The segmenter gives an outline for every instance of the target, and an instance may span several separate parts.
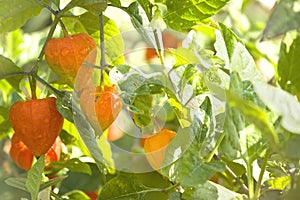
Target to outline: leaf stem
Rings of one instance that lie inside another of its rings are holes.
[[[256,186],[255,190],[254,197],[255,200],[258,199],[259,199],[261,188],[261,187],[263,176],[265,172],[268,160],[270,154],[270,150],[267,150],[267,151],[265,155],[261,166],[261,170],[259,176]]]
[[[40,77],[38,75],[35,74],[31,76],[36,80],[37,80],[44,85],[49,89],[55,94],[59,96],[62,96],[63,94],[63,92],[58,90],[57,89],[53,87]]]
[[[64,37],[68,37],[69,35],[69,34],[62,20],[60,19],[59,18],[59,22],[63,32]]]
[[[36,92],[36,82],[34,78],[33,80],[33,76],[28,76],[29,84],[30,84],[31,94],[31,98],[33,99],[37,99]]]
[[[227,173],[229,173],[236,181],[236,182],[240,184],[246,195],[247,194],[249,193],[249,189],[247,187],[236,175],[226,164],[226,169]],[[217,154],[214,154],[214,158],[218,160],[222,160],[221,159]]]
[[[248,195],[250,200],[254,200],[254,183],[252,170],[253,170],[252,166],[249,160],[245,161],[247,162],[247,170],[246,174],[247,172],[248,188]]]
[[[214,147],[211,151],[210,153],[205,160],[205,162],[210,162],[214,156],[215,156],[218,149],[225,136],[225,134],[226,133],[222,132],[218,140],[217,141],[216,145]]]
[[[104,35],[104,27],[103,18],[103,14],[102,11],[99,15],[99,23],[100,39],[100,49],[101,53],[100,64],[100,90],[101,90],[104,79],[104,70],[106,66],[105,50]]]

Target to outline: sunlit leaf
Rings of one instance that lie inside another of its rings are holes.
[[[64,196],[68,197],[68,199],[77,200],[90,200],[91,198],[86,194],[82,191],[78,190],[73,190],[69,192],[64,194]]]
[[[185,30],[192,27],[193,26],[200,23],[203,19],[207,18],[217,13],[228,1],[229,0],[218,0],[198,1],[194,0],[190,1],[188,0],[176,1],[170,0],[166,0],[165,3],[167,7],[167,11],[163,17],[170,28],[177,30]]]
[[[263,157],[265,154],[265,152],[268,147],[267,142],[262,138],[262,134],[256,129],[254,125],[250,125],[243,130],[242,130],[240,134],[240,138],[242,150],[242,155],[244,159],[245,160],[251,164],[257,159]]]
[[[245,125],[245,120],[243,116],[240,111],[233,107],[231,107],[227,102],[226,107],[225,115],[224,128],[224,137],[220,146],[220,149],[223,154],[228,158],[232,160],[236,158],[240,155],[239,154],[241,150],[240,137],[240,131],[244,129]],[[243,90],[242,82],[240,78],[237,73],[236,74],[235,72],[231,74],[230,85],[229,90],[234,93],[237,94],[242,94]]]
[[[288,33],[282,42],[280,50],[278,65],[278,69],[279,83],[282,88],[287,91],[293,94],[297,94],[300,90],[300,72],[299,74],[300,67],[298,63],[300,62],[300,34],[296,33]]]
[[[152,18],[151,8],[150,5],[151,7],[151,2],[147,0],[138,0],[138,2],[140,5],[144,10],[149,20],[150,19]]]
[[[249,101],[243,100],[242,98],[235,94],[229,91],[226,91],[226,95],[228,102],[230,106],[235,108],[241,112],[249,122],[253,123],[263,134],[263,137],[270,143],[268,144],[274,145],[278,143],[278,138],[277,134],[274,129],[274,128],[270,122],[269,122],[266,111],[257,106],[253,103]]]
[[[221,172],[225,170],[225,165],[220,161],[214,161],[206,162],[201,156],[200,152],[205,141],[207,137],[210,125],[214,121],[211,119],[212,115],[212,110],[211,104],[209,98],[206,98],[202,104],[201,107],[204,113],[204,118],[202,123],[199,118],[195,117],[190,127],[177,131],[177,134],[168,145],[165,158],[163,162],[163,166],[168,166],[161,169],[161,173],[168,177],[172,180],[176,181],[180,181],[181,185],[188,187],[192,187],[196,185],[205,183],[208,179],[212,177],[215,172]],[[177,162],[171,165],[169,164],[175,161]],[[201,176],[197,175],[201,173]]]
[[[295,133],[300,134],[300,104],[294,96],[290,94],[279,88],[274,87],[267,84],[260,84],[256,83],[258,84],[254,84],[255,88],[255,90],[264,103],[273,111],[282,117],[281,121],[280,122],[283,127],[289,131]]]
[[[26,186],[27,190],[31,193],[31,198],[33,199],[37,199],[38,194],[40,187],[40,185],[42,182],[44,167],[45,166],[44,161],[45,155],[42,155],[28,172],[28,177],[26,181]]]
[[[285,187],[290,183],[291,179],[289,176],[281,176],[283,177],[279,177],[272,179],[270,179],[266,181],[266,184],[270,185],[271,190],[272,189],[275,189],[284,190]]]
[[[105,47],[106,59],[107,64],[109,64],[113,66],[120,64],[124,64],[124,59],[123,55],[124,47],[124,43],[117,25],[116,24],[113,20],[104,16],[103,20],[104,26],[104,43]],[[99,26],[98,17],[95,16],[90,13],[85,13],[79,17],[79,21],[84,25],[87,30],[88,33],[94,38],[95,38],[97,44],[99,45],[100,41],[100,37]]]
[[[299,10],[300,2],[297,0],[282,0],[277,4],[272,13],[267,24],[262,36],[262,40],[267,40],[285,33],[291,30],[299,29],[300,27],[300,14]]]
[[[172,54],[174,57],[176,61],[176,65],[173,67],[176,67],[187,64],[195,64],[200,63],[199,59],[195,56],[193,51],[185,48],[180,47],[176,49],[169,49],[169,50]]]
[[[73,118],[72,103],[72,94],[70,93],[64,92],[63,94],[58,96],[56,102],[56,106],[58,110],[64,118],[73,123],[74,122]]]
[[[242,79],[243,80],[249,80],[253,82],[263,82],[264,80],[262,75],[257,68],[255,63],[251,55],[246,48],[240,39],[234,34],[232,30],[231,30],[221,23],[219,23],[221,30],[216,30],[216,41],[214,45],[215,49],[216,49],[217,53],[216,55],[220,58],[224,60],[225,64],[225,68],[227,68],[231,71],[237,71]]]
[[[100,135],[102,136],[97,137],[97,141],[96,139],[99,148],[101,151],[104,159],[104,163],[108,170],[110,174],[114,174],[115,172],[115,167],[114,160],[112,158],[112,152],[111,147],[108,141],[107,140],[107,136],[104,134]]]
[[[93,157],[98,165],[103,167],[103,155],[102,155],[100,150],[97,145],[95,132],[93,128],[81,111],[78,107],[74,99],[73,100],[72,104],[72,108],[74,115],[74,123],[79,133],[81,138],[89,151],[89,152]],[[96,133],[100,135],[103,133]]]
[[[26,21],[32,17],[38,15],[43,7],[38,3],[38,0],[28,0],[24,1],[20,0],[3,0],[1,1],[0,2],[0,33],[9,32],[15,30],[25,24]]]
[[[104,0],[72,0],[64,9],[64,11],[67,11],[75,7],[81,7],[86,9],[95,14],[99,14],[106,9],[107,5],[107,2]]]

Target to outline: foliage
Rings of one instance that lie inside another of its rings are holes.
[[[6,200],[23,198],[42,199],[166,199],[221,199],[299,199],[300,176],[298,147],[300,143],[300,119],[299,32],[299,1],[280,0],[273,10],[265,8],[260,1],[252,0],[237,1],[219,0],[196,1],[150,0],[129,1],[123,0],[1,0],[0,5],[0,98],[0,130],[2,166],[0,173],[1,198]],[[61,138],[58,151],[52,146],[56,138]],[[17,143],[12,135],[23,136]],[[57,157],[49,161],[51,150]],[[52,104],[40,104],[50,98]],[[51,123],[58,117],[60,123]],[[25,147],[28,154],[21,154]],[[37,148],[43,151],[32,152]],[[22,104],[22,109],[15,106]]]

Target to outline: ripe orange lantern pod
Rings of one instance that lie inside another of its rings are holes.
[[[28,170],[30,170],[32,163],[33,159],[33,155],[27,146],[23,143],[18,135],[19,134],[14,134],[11,140],[11,147],[9,153],[9,154],[12,159],[16,164],[18,166],[23,169]]]
[[[23,169],[27,170],[27,171],[31,169],[32,164],[34,155],[31,152],[29,148],[25,145],[17,133],[12,136],[11,143],[11,147],[9,151],[9,154],[11,158],[16,164],[18,166]],[[57,137],[54,144],[51,147],[45,155],[45,159],[44,161],[46,165],[52,162],[58,161],[60,157],[61,151],[61,141],[60,137]]]
[[[94,68],[92,66],[84,67],[84,73],[80,73],[80,76],[77,80],[76,77],[84,61],[91,65],[95,64],[96,58],[96,44],[92,37],[87,34],[83,33],[73,35],[69,35],[63,38],[55,38],[48,41],[45,47],[45,55],[46,61],[52,70],[66,82],[69,86],[73,87],[76,79],[76,87],[79,91],[83,88],[87,81],[89,81]]]
[[[108,128],[114,121],[118,115],[122,108],[123,104],[121,99],[114,87],[114,85],[110,86],[106,85],[104,87],[104,91],[100,91],[100,87],[91,87],[86,89],[81,93],[80,100],[81,109],[93,127],[102,131]]]
[[[174,131],[166,129],[162,129],[161,131],[152,136],[145,139],[144,142],[144,150],[146,154],[146,157],[149,163],[152,167],[153,169],[158,170],[160,169],[162,164],[165,157],[165,152],[168,145],[172,139],[172,138],[176,136],[176,134]]]
[[[48,151],[45,156],[45,160],[44,161],[46,165],[52,162],[54,162],[59,161],[61,153],[62,145],[62,143],[60,137],[57,137],[54,143]]]
[[[56,107],[56,98],[52,97],[41,99],[33,99],[25,101],[19,101],[13,104],[10,109],[9,117],[12,127],[15,132],[19,137],[35,156],[39,156],[46,153],[48,151],[55,141],[62,129],[64,118],[58,111]]]

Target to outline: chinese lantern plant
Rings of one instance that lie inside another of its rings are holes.
[[[51,148],[62,129],[64,118],[58,111],[56,107],[56,98],[52,97],[40,99],[33,99],[25,101],[19,101],[13,104],[10,109],[9,116],[10,121],[13,129],[15,133],[19,137],[35,156],[40,156],[44,154]]]
[[[112,86],[104,85],[104,90],[100,91],[100,86],[94,87],[90,87],[84,90],[81,94],[80,98],[80,102],[81,108],[83,112],[92,125],[93,126],[98,129],[100,128],[103,131],[109,127],[114,121],[118,115],[122,108],[123,104],[121,99],[119,95],[115,89],[113,84]]]
[[[84,61],[91,65],[95,64],[96,58],[96,44],[92,37],[87,34],[83,33],[72,35],[67,35],[62,38],[55,38],[48,41],[45,47],[45,57],[46,61],[52,70],[60,77],[70,86],[73,87],[75,82],[76,77],[80,68]],[[80,78],[78,79],[76,84],[80,91],[83,86],[89,80],[91,75],[93,71],[93,67],[84,67],[84,73],[80,73]]]
[[[11,143],[11,147],[9,153],[9,154],[11,158],[16,164],[18,166],[23,169],[28,170],[30,170],[32,165],[34,155],[32,153],[29,148],[25,145],[17,133],[12,136]],[[58,161],[60,159],[61,149],[61,142],[60,137],[57,137],[54,144],[51,147],[48,151],[45,156],[45,160],[44,161],[46,165],[52,162]]]
[[[153,169],[158,170],[160,169],[162,164],[165,157],[165,153],[167,146],[176,134],[174,131],[166,129],[162,129],[162,130],[154,135],[149,137],[145,139],[143,144],[146,157],[149,163]]]

